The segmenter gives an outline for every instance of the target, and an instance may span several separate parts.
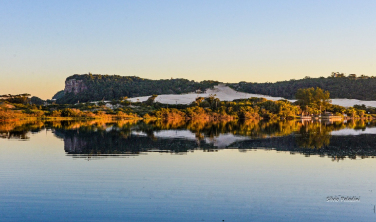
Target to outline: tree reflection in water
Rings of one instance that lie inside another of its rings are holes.
[[[89,156],[136,155],[142,152],[149,152],[154,151],[163,152],[184,153],[190,150],[201,149],[208,151],[214,151],[220,148],[228,149],[232,148],[243,149],[268,148],[295,153],[302,153],[306,155],[328,155],[335,159],[340,159],[347,156],[353,158],[359,155],[363,157],[375,156],[375,149],[373,145],[376,141],[375,134],[352,136],[332,136],[331,132],[347,128],[357,130],[363,130],[367,127],[375,127],[375,122],[358,121],[340,122],[284,121],[257,121],[253,120],[227,121],[218,121],[200,120],[182,121],[173,119],[161,121],[115,121],[111,122],[98,120],[88,121],[45,121],[23,122],[0,123],[0,137],[6,139],[19,139],[26,140],[31,138],[27,135],[31,132],[38,132],[42,130],[52,130],[56,136],[64,140],[64,148],[67,154],[75,156]],[[214,141],[220,141],[222,147],[218,146]],[[175,137],[173,131],[180,134]]]
[[[308,124],[303,124],[299,131],[298,130],[299,134],[296,136],[296,140],[299,147],[306,148],[321,148],[330,144],[331,132],[332,130],[333,132],[333,125],[329,125],[329,126],[324,125],[319,122],[316,122]]]

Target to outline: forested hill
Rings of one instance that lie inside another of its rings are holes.
[[[55,95],[57,98],[57,103],[72,103],[94,101],[119,99],[123,97],[131,97],[146,96],[156,94],[179,94],[191,92],[198,90],[206,90],[220,83],[216,81],[207,81],[197,82],[184,79],[168,79],[156,80],[146,79],[134,76],[105,75],[93,74],[86,74],[80,75],[76,74],[67,78],[65,84],[64,94],[59,96]]]
[[[360,78],[352,77],[333,77],[307,78],[303,78],[305,79],[284,81],[273,83],[256,83],[242,82],[234,84],[228,84],[229,86],[238,91],[250,93],[274,96],[279,97],[283,97],[287,99],[295,99],[295,95],[298,89],[302,88],[319,87],[330,92],[330,98],[341,98],[365,100],[376,100],[376,77],[364,77]]]

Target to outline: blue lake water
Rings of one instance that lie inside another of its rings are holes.
[[[246,134],[254,130],[229,130],[219,127],[204,128],[166,127],[131,124],[122,125],[104,123],[84,126],[73,123],[57,124],[38,123],[37,127],[22,128],[18,126],[2,131],[0,142],[0,221],[372,221],[376,220],[375,206],[376,202],[376,161],[374,157],[376,150],[376,131],[372,124],[362,123],[362,129],[346,124],[336,126],[319,123],[310,128],[298,123],[293,123],[291,132],[281,133],[290,126],[265,128],[258,131],[257,136]],[[318,135],[318,128],[326,133]]]

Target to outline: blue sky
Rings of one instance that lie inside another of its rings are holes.
[[[376,1],[303,1],[161,1],[30,1],[0,0],[0,72],[0,94],[27,92],[45,99],[64,87],[64,79],[72,74],[89,72],[103,74],[134,75],[152,79],[171,78],[186,78],[200,81],[210,79],[226,82],[248,81],[253,82],[273,82],[295,78],[327,76],[333,71],[371,75],[376,75],[374,63],[376,48],[376,16],[374,12]]]

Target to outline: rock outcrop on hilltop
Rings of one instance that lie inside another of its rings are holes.
[[[84,80],[68,79],[67,79],[65,83],[65,87],[64,92],[67,93],[71,93],[73,92],[75,94],[82,92],[88,89],[88,88],[83,81]]]
[[[179,94],[193,92],[198,90],[203,91],[214,86],[220,83],[216,81],[206,81],[196,82],[192,80],[182,79],[166,79],[156,80],[146,79],[135,76],[103,75],[97,74],[76,74],[66,79],[64,93],[60,93],[53,96],[57,99],[57,103],[64,104],[78,103],[78,101],[83,102],[119,99],[126,97],[149,96],[155,94]]]

